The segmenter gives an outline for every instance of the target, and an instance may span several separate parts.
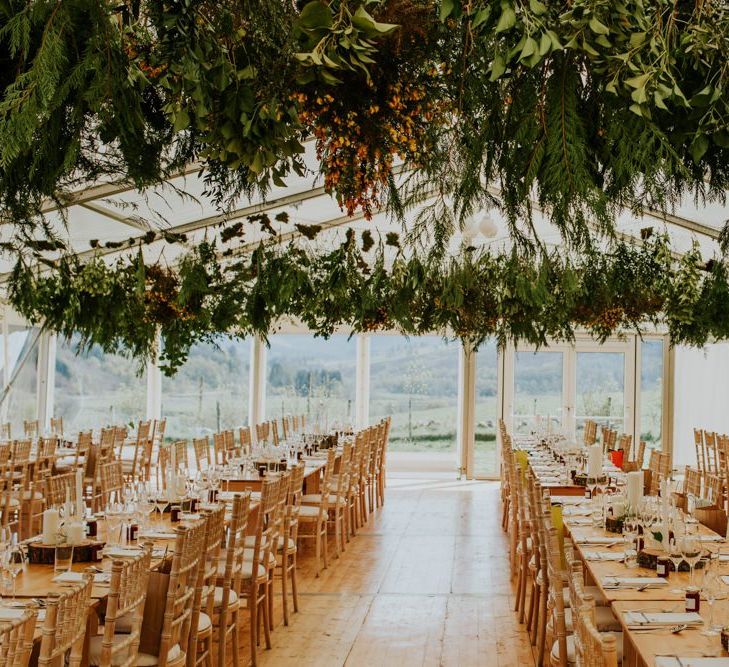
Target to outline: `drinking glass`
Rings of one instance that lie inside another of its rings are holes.
[[[107,528],[107,542],[111,545],[116,545],[120,544],[120,532],[125,516],[122,506],[115,504],[109,504],[105,511],[106,524]]]
[[[73,560],[73,545],[68,543],[60,543],[55,546],[54,569],[54,574],[57,575],[70,571]]]
[[[23,569],[27,559],[22,546],[17,543],[17,537],[6,553],[6,568],[11,576],[12,580],[12,598],[14,602],[16,598],[16,580],[18,575]]]
[[[669,541],[667,555],[669,559],[673,564],[675,573],[678,574],[680,565],[683,561],[683,554],[681,546],[682,544],[682,539],[675,539],[675,538]],[[683,589],[676,587],[671,592],[676,594],[683,593]]]
[[[693,585],[694,575],[694,569],[701,556],[701,542],[694,536],[688,535],[683,538],[681,552],[682,550],[683,559],[689,564],[690,570],[690,585]]]
[[[709,568],[705,573],[702,586],[702,592],[709,606],[709,615],[701,634],[707,636],[717,636],[722,628],[713,624],[713,614],[714,604],[721,592],[719,579],[716,573]]]

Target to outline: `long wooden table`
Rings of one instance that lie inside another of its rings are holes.
[[[675,655],[680,657],[727,656],[722,650],[719,636],[708,637],[701,634],[704,626],[691,626],[674,636],[668,627],[637,631],[628,627],[625,618],[626,611],[684,612],[684,593],[674,593],[673,589],[684,589],[689,585],[690,575],[685,572],[671,572],[665,586],[650,588],[640,591],[636,588],[615,589],[603,586],[603,579],[608,576],[631,577],[656,577],[655,571],[643,568],[628,568],[622,562],[614,561],[592,560],[585,556],[591,552],[606,553],[620,553],[624,548],[622,543],[611,547],[580,544],[580,537],[620,537],[597,527],[581,525],[576,516],[563,516],[565,532],[571,536],[575,552],[583,562],[586,576],[586,583],[596,585],[604,595],[623,628],[623,667],[653,667],[656,655]],[[724,584],[724,599],[715,603],[714,619],[725,619],[729,606],[727,599],[729,588]],[[727,550],[727,543],[723,541],[703,541],[703,547],[713,550],[722,549]],[[699,524],[697,535],[716,538],[716,533]],[[719,561],[717,574],[729,576],[729,562]],[[708,603],[702,598],[700,613],[704,618],[708,618]],[[703,574],[697,570],[694,575],[694,584],[700,585]]]

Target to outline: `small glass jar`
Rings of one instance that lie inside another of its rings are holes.
[[[667,578],[669,577],[669,572],[670,562],[667,556],[658,556],[656,563],[656,573],[658,577]]]
[[[180,507],[177,505],[173,505],[170,510],[170,519],[171,523],[176,523],[180,521]]]
[[[724,626],[721,631],[721,641],[722,647],[725,652],[729,653],[729,626]]]
[[[91,517],[86,520],[86,533],[87,537],[92,538],[96,537],[98,534],[98,524],[96,518]]]
[[[685,609],[686,613],[696,612],[697,614],[700,610],[700,589],[695,586],[689,586],[686,588],[685,599]]]

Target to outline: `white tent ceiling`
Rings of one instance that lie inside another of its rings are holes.
[[[144,247],[145,256],[152,261],[161,256],[170,264],[181,253],[206,238],[211,239],[221,231],[220,223],[241,220],[254,213],[267,212],[272,220],[277,213],[284,211],[290,215],[288,223],[272,222],[282,243],[300,236],[294,224],[321,225],[325,230],[313,243],[318,246],[335,244],[347,228],[372,230],[375,237],[390,231],[403,232],[403,225],[380,212],[368,221],[360,215],[349,217],[342,212],[334,199],[325,193],[320,178],[314,176],[316,163],[313,143],[308,142],[306,159],[313,173],[305,177],[290,175],[285,187],[273,187],[265,201],[242,199],[234,204],[230,213],[223,216],[204,193],[205,186],[198,169],[193,166],[164,185],[139,193],[127,184],[99,183],[70,194],[65,216],[51,204],[46,207],[45,213],[59,237],[65,240],[72,251],[82,256],[90,256],[100,252],[110,258],[130,252],[129,248],[96,250],[91,243],[121,242],[142,236],[151,229],[187,234],[187,244],[168,244],[161,240]],[[620,236],[639,239],[641,229],[648,226],[669,232],[675,253],[683,253],[696,241],[707,259],[716,253],[718,233],[729,215],[729,208],[719,204],[696,205],[686,200],[669,215],[646,210],[641,218],[625,211],[616,221],[616,228]],[[496,235],[488,239],[479,234],[471,241],[475,245],[487,244],[496,249],[510,244],[507,226],[496,210],[489,214],[496,225]],[[237,239],[241,253],[256,246],[261,239],[271,240],[258,224],[247,224],[243,237]],[[540,215],[535,213],[536,229],[545,243],[558,245],[561,241],[559,232]],[[6,274],[12,267],[12,257],[0,258],[0,274]],[[405,228],[411,227],[417,211],[410,211],[405,222]],[[457,252],[462,239],[457,235],[452,242],[452,249]],[[12,232],[8,225],[0,234],[0,239]]]

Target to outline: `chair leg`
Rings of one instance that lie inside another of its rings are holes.
[[[317,527],[317,531],[315,537],[315,551],[316,571],[316,575],[317,579],[320,575],[320,571],[321,541],[321,533]]]
[[[266,648],[269,649],[272,647],[269,620],[268,605],[268,592],[266,587],[266,594],[262,603],[262,609],[263,625]]]
[[[283,606],[283,618],[285,627],[289,625],[288,606],[288,591],[287,572],[289,560],[289,556],[285,547],[282,553],[282,570],[281,575]]]
[[[538,617],[537,621],[538,625],[537,636],[538,665],[542,665],[544,660],[546,640],[547,610],[547,587],[542,585],[540,593]]]
[[[274,600],[274,582],[275,568],[273,568],[269,571],[267,589],[267,598],[268,614],[269,628],[272,632],[274,629],[274,612],[273,608]]]
[[[293,560],[291,571],[291,584],[293,604],[293,609],[295,613],[298,612],[298,595],[297,572],[297,562],[296,553],[292,556]]]
[[[250,640],[251,662],[253,667],[256,667],[257,663],[257,650],[259,629],[259,625],[257,613],[258,609],[257,597],[257,585],[252,582],[252,592],[249,598],[250,628]],[[237,651],[237,647],[234,647],[234,651]]]
[[[537,606],[536,601],[536,593],[537,587],[534,581],[532,583],[529,600],[529,604],[527,612],[527,624],[526,628],[532,644],[533,645],[536,638],[532,631],[533,631],[534,627],[533,625],[534,615]]]

